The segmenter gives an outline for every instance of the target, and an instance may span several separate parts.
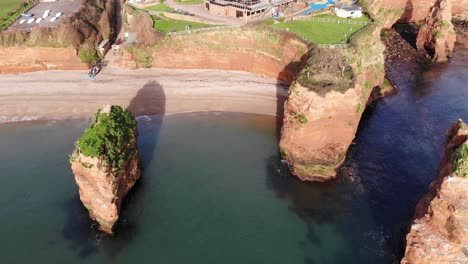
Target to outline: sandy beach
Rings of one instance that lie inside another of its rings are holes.
[[[235,71],[209,70],[181,70],[149,69],[129,70],[116,67],[110,67],[104,69],[95,80],[86,79],[87,71],[46,71],[17,74],[0,75],[0,123],[12,121],[83,118],[89,117],[99,108],[106,104],[115,104],[128,107],[136,116],[156,114],[170,114],[184,112],[209,111],[220,111],[239,112],[272,115],[282,114],[282,106],[288,91],[274,79],[259,76],[245,72]]]

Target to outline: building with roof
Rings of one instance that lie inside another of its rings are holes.
[[[335,12],[337,16],[345,18],[355,18],[362,17],[362,8],[356,5],[347,5],[343,3],[341,4],[337,4],[335,7]]]
[[[297,2],[297,0],[204,0],[205,7],[211,14],[221,16],[229,17],[242,18],[248,20],[251,18],[257,17],[272,9],[276,9],[282,7],[287,7],[292,4]]]

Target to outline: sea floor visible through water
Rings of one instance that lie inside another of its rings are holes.
[[[445,132],[457,118],[468,119],[467,49],[459,49],[449,64],[434,65],[415,75],[403,64],[388,71],[401,90],[397,96],[385,98],[371,105],[366,111],[340,177],[330,183],[305,183],[290,175],[280,159],[278,152],[278,123],[275,117],[232,113],[195,113],[164,116],[146,116],[138,118],[140,149],[143,161],[144,175],[125,201],[114,238],[100,233],[81,204],[68,159],[75,141],[89,124],[89,120],[53,121],[46,123],[8,123],[0,125],[0,214],[2,263],[128,263],[143,262],[166,263],[316,263],[397,263],[402,255],[406,227],[410,223],[416,202],[425,193],[430,182],[435,177],[443,149]]]

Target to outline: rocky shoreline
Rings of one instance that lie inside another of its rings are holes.
[[[468,157],[461,156],[457,158],[457,162],[465,163],[464,167],[456,169],[457,164],[454,163],[455,153],[462,148],[468,148],[468,126],[460,120],[447,132],[445,155],[442,160],[437,178],[430,185],[428,194],[421,199],[416,208],[414,219],[407,237],[407,244],[404,257],[400,263],[405,264],[447,263],[468,263],[468,207],[466,206],[468,197],[468,172],[466,166]]]

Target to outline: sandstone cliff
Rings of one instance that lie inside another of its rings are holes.
[[[451,0],[438,0],[430,10],[428,16],[427,16],[423,25],[419,31],[416,44],[419,50],[427,50],[432,56],[434,60],[440,62],[447,61],[448,58],[452,56],[452,53],[456,39],[456,35],[452,21],[452,4]]]
[[[152,28],[153,22],[147,13],[137,12],[127,7],[125,15],[127,23],[126,27],[137,33],[137,46],[125,47],[121,52],[119,62],[120,66],[128,68],[137,68],[150,67],[176,69],[208,69],[241,70],[281,80],[290,84],[301,69],[306,58],[309,44],[295,35],[287,32],[280,32],[264,26],[252,25],[234,29],[209,31],[194,34],[173,36],[163,36]]]
[[[137,133],[136,121],[129,111],[125,110],[118,106],[107,105],[103,109],[98,111],[92,125],[76,143],[76,148],[70,159],[76,182],[79,187],[80,199],[89,212],[90,217],[98,223],[101,230],[109,234],[113,234],[113,227],[119,217],[119,212],[123,199],[139,178],[141,174],[139,153],[137,149]]]
[[[401,262],[405,264],[418,264],[437,263],[441,264],[468,263],[468,181],[468,126],[461,121],[455,123],[447,134],[446,151],[442,161],[437,179],[431,183],[428,194],[421,199],[417,206],[413,223],[407,236],[407,244],[404,257]]]
[[[115,34],[116,15],[115,8],[115,0],[84,0],[79,9],[62,23],[55,27],[36,27],[29,31],[23,30],[4,31],[0,32],[0,56],[6,60],[0,60],[0,73],[23,72],[38,70],[59,69],[83,69],[88,68],[86,64],[82,62],[85,53],[93,57],[97,57],[97,48],[100,42],[104,39],[115,39]]]
[[[324,50],[312,52],[307,65],[297,77],[290,89],[289,98],[285,105],[283,128],[281,134],[280,149],[284,158],[289,164],[293,173],[302,180],[317,181],[326,181],[336,177],[336,169],[344,160],[348,148],[354,138],[360,119],[373,89],[384,85],[384,61],[383,52],[385,48],[380,38],[382,29],[390,29],[394,23],[405,21],[419,21],[425,18],[436,0],[397,0],[393,1],[377,0],[359,1],[374,21],[353,37],[351,48],[346,50]]]

